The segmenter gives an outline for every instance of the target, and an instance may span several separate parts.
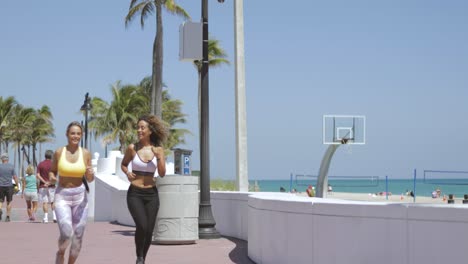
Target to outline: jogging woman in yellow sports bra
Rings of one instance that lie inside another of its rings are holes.
[[[73,122],[68,125],[66,133],[68,144],[64,147],[58,148],[55,152],[49,174],[50,184],[55,184],[58,174],[58,186],[55,193],[55,211],[60,232],[59,243],[59,248],[56,257],[56,263],[64,263],[65,252],[71,241],[68,263],[75,263],[80,251],[87,218],[88,208],[86,189],[83,183],[83,177],[88,182],[94,181],[94,172],[91,163],[91,156],[89,151],[79,146],[83,131],[79,122]]]
[[[139,118],[137,125],[137,130],[138,142],[128,146],[121,164],[121,168],[131,183],[127,193],[127,205],[134,221],[136,226],[135,239],[137,264],[144,264],[146,256],[152,241],[152,236],[159,207],[159,199],[154,177],[157,170],[159,177],[164,177],[166,172],[164,150],[161,145],[167,137],[167,130],[159,118],[153,115],[147,115]],[[132,170],[130,170],[128,166],[131,162]]]

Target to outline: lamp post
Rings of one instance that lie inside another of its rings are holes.
[[[89,94],[88,91],[85,95],[85,99],[83,104],[80,109],[82,112],[83,110],[85,114],[85,118],[84,139],[84,147],[87,148],[88,148],[87,142],[88,134],[88,110],[89,112],[92,108],[92,106],[90,100]]]
[[[83,142],[84,144],[84,139],[82,136],[80,142],[80,147],[83,148],[84,147]],[[83,120],[80,121],[81,127],[85,127],[84,126]]]
[[[203,55],[201,73],[201,107],[200,142],[200,193],[199,216],[199,239],[211,239],[220,238],[220,234],[215,227],[216,223],[213,217],[210,200],[210,175],[209,142],[209,69],[208,46],[208,0],[202,0],[202,18],[203,36],[202,51]],[[217,0],[221,3],[225,0]]]

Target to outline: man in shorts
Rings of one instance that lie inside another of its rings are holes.
[[[50,183],[49,178],[49,171],[52,165],[52,161],[53,151],[48,149],[45,153],[45,160],[39,163],[37,169],[37,178],[39,185],[38,189],[39,199],[39,203],[43,204],[44,217],[43,218],[43,223],[48,223],[48,204],[50,202],[53,215],[53,222],[56,223],[56,219],[54,202],[55,192],[55,185]]]
[[[13,187],[12,181],[13,179],[17,186],[19,186],[17,177],[16,173],[12,164],[8,163],[9,159],[8,154],[4,153],[0,155],[1,162],[0,167],[0,221],[1,221],[3,213],[2,209],[3,203],[6,197],[7,203],[7,214],[5,222],[10,222],[10,217],[12,206],[11,202],[12,202],[14,192]]]

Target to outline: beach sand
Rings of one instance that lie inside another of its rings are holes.
[[[388,196],[388,201],[385,195],[379,195],[363,193],[353,193],[335,192],[330,193],[332,194],[327,194],[326,198],[331,199],[349,200],[358,201],[386,202],[405,203],[414,203],[413,197],[404,195],[397,195],[393,194]],[[423,196],[416,196],[415,203],[445,204],[447,204],[447,201],[444,201],[442,197],[438,198],[434,198]],[[455,204],[461,204],[463,199],[459,197],[455,197]],[[308,195],[304,192],[300,192],[302,193],[297,193],[297,195],[304,196]]]

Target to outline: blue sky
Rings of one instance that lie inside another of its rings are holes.
[[[453,170],[468,170],[465,133],[468,129],[468,16],[468,2],[460,0],[446,1],[421,0],[407,1],[274,1],[244,0],[249,179],[288,179],[290,174],[317,174],[326,146],[322,144],[322,115],[327,114],[365,115],[367,120],[366,146],[352,146],[352,153],[340,146],[332,161],[330,175],[366,176],[371,175],[410,178],[414,169]],[[137,83],[151,72],[152,46],[155,32],[154,17],[150,17],[142,31],[137,20],[125,29],[124,20],[130,2],[125,0],[39,1],[4,1],[0,10],[0,97],[13,96],[23,105],[37,108],[48,104],[53,111],[57,140],[46,147],[55,148],[66,143],[65,128],[70,121],[84,119],[79,111],[86,92],[106,100],[111,98],[110,87],[114,82]],[[223,5],[211,0],[209,4],[210,35],[220,40],[233,65],[210,70],[210,154],[211,178],[235,179],[234,62],[233,1],[227,0]],[[183,127],[194,132],[187,139],[187,144],[179,147],[194,150],[192,169],[199,169],[199,156],[197,118],[197,74],[192,64],[178,60],[178,31],[183,19],[164,13],[164,80],[172,97],[183,101],[188,121]],[[178,0],[196,22],[201,15],[201,1]],[[92,150],[104,154],[99,142],[93,142]]]

